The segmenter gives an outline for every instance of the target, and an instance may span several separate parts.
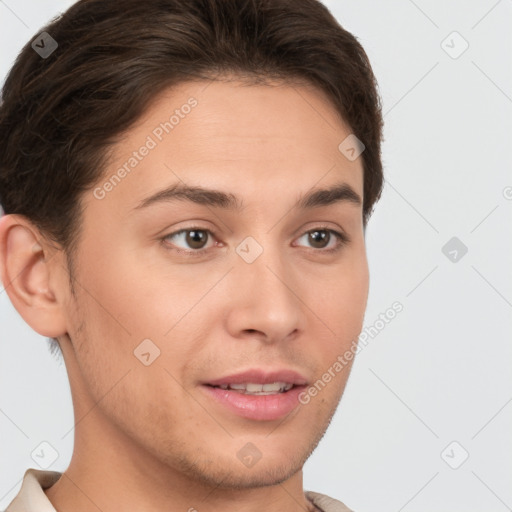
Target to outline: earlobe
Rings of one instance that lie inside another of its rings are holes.
[[[57,256],[58,251],[44,241],[39,231],[24,217],[16,215],[5,215],[0,220],[0,276],[4,287],[14,307],[27,323],[38,333],[47,337],[56,337],[66,332],[63,311],[56,292],[52,287],[50,260]]]

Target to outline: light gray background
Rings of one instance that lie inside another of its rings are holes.
[[[512,508],[512,346],[510,339],[512,304],[511,254],[512,180],[511,166],[512,102],[512,0],[460,1],[392,0],[388,2],[324,0],[343,26],[359,38],[369,56],[381,88],[385,117],[385,140],[383,151],[386,179],[385,191],[366,232],[372,284],[365,323],[368,327],[397,300],[405,307],[358,355],[344,398],[326,436],[305,467],[305,488],[337,497],[357,512],[420,511],[504,511]],[[0,287],[0,509],[5,508],[18,491],[25,468],[37,467],[30,454],[44,439],[58,449],[59,457],[50,469],[64,471],[71,457],[73,416],[65,368],[50,355],[45,339],[32,332],[11,306],[6,293]],[[70,5],[71,1],[0,0],[0,77],[4,77],[22,45],[36,34],[45,22]],[[468,253],[453,262],[440,250],[454,235],[468,247]],[[470,45],[467,50],[455,59],[465,43],[454,30]],[[460,463],[466,450],[470,457],[457,469],[451,469]]]

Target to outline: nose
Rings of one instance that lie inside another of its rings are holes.
[[[285,256],[278,251],[267,248],[251,263],[241,257],[236,256],[235,267],[231,273],[231,284],[229,292],[227,323],[227,329],[233,338],[257,338],[266,343],[274,343],[295,337],[304,328],[303,324],[306,320],[305,307],[300,295],[298,270],[285,261]]]

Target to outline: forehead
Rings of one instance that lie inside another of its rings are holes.
[[[102,185],[117,173],[123,175],[111,181],[106,202],[116,203],[123,208],[132,208],[144,197],[166,186],[177,183],[222,188],[241,196],[270,201],[291,191],[305,192],[317,184],[321,186],[344,181],[362,195],[362,157],[350,162],[337,147],[351,132],[325,95],[313,86],[278,83],[262,85],[248,85],[234,81],[215,81],[211,82],[186,82],[165,91],[154,99],[144,114],[121,138],[115,146],[106,172],[98,184]]]

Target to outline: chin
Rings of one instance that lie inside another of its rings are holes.
[[[266,464],[259,460],[257,467],[247,468],[242,465],[235,465],[231,468],[224,468],[216,472],[210,468],[210,470],[203,471],[200,479],[220,489],[228,489],[239,490],[264,487],[272,486],[280,484],[288,480],[299,471],[303,468],[301,463],[296,465],[289,461],[275,465],[270,462]]]
[[[207,458],[203,457],[199,458],[182,454],[177,464],[173,460],[173,466],[190,479],[206,485],[221,489],[239,490],[272,486],[285,482],[302,469],[304,464],[312,450],[304,451],[299,454],[296,449],[289,454],[278,453],[268,456],[263,455],[254,465],[247,467],[241,462],[234,450],[232,457],[226,457],[227,450],[221,453],[208,453]]]

